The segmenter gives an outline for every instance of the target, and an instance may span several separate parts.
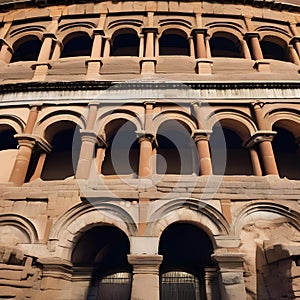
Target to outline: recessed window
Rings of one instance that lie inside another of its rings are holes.
[[[112,38],[111,51],[110,55],[113,56],[138,56],[139,54],[139,47],[140,41],[138,36],[135,30],[131,29],[122,29],[124,30],[119,30],[114,34]]]
[[[225,57],[238,58],[242,58],[243,56],[242,51],[241,44],[238,38],[231,34],[227,33],[215,33],[212,37],[209,42],[210,43],[211,55],[213,57]]]
[[[190,53],[189,49],[189,45],[186,33],[180,30],[167,30],[165,31],[164,31],[160,39],[159,40],[159,54],[162,55],[184,55],[188,56]]]
[[[70,39],[67,37],[63,47],[63,50],[61,54],[61,58],[72,57],[85,56],[89,56],[91,55],[92,45],[92,40],[88,34],[84,33],[81,33],[71,37]]]
[[[266,37],[260,42],[261,50],[262,48],[263,57],[266,59],[271,59],[285,61],[289,61],[289,56],[287,52],[287,47],[286,43],[282,40],[276,37]]]
[[[12,63],[20,61],[36,61],[38,58],[40,51],[42,43],[36,36],[29,36],[27,37],[22,39],[16,42],[15,43],[13,47],[14,48],[14,52],[11,59],[11,63]]]

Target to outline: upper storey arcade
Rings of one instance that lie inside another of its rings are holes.
[[[222,1],[207,2],[191,1],[107,1],[72,4],[68,5],[64,3],[55,6],[45,3],[42,8],[38,5],[19,8],[11,8],[3,6],[3,11],[0,15],[0,38],[1,42],[0,57],[0,83],[40,81],[116,80],[137,79],[141,74],[180,80],[185,73],[185,80],[228,81],[228,74],[232,80],[298,80],[300,60],[300,28],[299,7],[291,0],[289,4],[281,4],[276,1],[271,5],[265,3],[254,7],[252,1],[244,1],[240,4],[221,3]]]

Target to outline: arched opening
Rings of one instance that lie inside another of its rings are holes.
[[[234,35],[229,33],[223,32],[218,32],[213,34],[209,41],[210,44],[211,54],[212,57],[223,57],[238,58],[242,58],[243,56],[242,48],[240,40]]]
[[[113,56],[138,56],[139,54],[139,49],[140,41],[136,31],[132,29],[122,29],[117,31],[113,34],[112,39],[110,55]]]
[[[17,149],[18,143],[14,136],[16,133],[16,132],[13,128],[8,125],[1,125],[0,128],[0,151],[10,149]]]
[[[217,124],[213,127],[213,132],[210,138],[210,144],[212,160],[213,174],[220,175],[253,175],[252,165],[250,156],[249,151],[242,146],[242,139],[237,133],[230,129],[221,126]],[[220,141],[225,141],[225,143],[221,143]]]
[[[265,37],[264,37],[260,43],[260,44],[264,59],[271,59],[283,61],[290,61],[288,52],[287,47],[287,43],[281,39],[276,37],[267,36]]]
[[[92,276],[87,293],[87,300],[129,300],[131,293],[132,268],[127,259],[130,249],[129,241],[124,232],[117,228],[112,226],[99,226],[91,229],[84,233],[77,243],[73,251],[71,260],[74,267],[74,275],[84,272],[88,269]]]
[[[102,175],[125,175],[134,174],[136,177],[138,172],[139,157],[140,149],[136,133],[137,128],[133,123],[127,120],[123,119],[118,119],[113,121],[112,121],[107,125],[105,130],[107,138],[108,146],[105,153],[105,158],[102,165]]]
[[[10,62],[12,63],[20,61],[36,61],[38,58],[42,44],[42,41],[37,37],[33,35],[29,35],[15,42],[13,46],[14,52],[13,54]]]
[[[183,55],[187,56],[190,55],[190,52],[188,40],[186,33],[184,31],[176,29],[167,29],[169,30],[165,30],[159,40],[159,55]]]
[[[293,134],[289,131],[283,128],[276,126],[273,126],[273,130],[277,132],[276,136],[274,137],[273,144],[273,148],[276,161],[280,177],[286,177],[290,179],[300,179],[300,162],[299,147],[295,142],[295,138]]]
[[[78,127],[75,123],[71,122],[59,122],[49,126],[46,132],[46,138],[51,144],[52,148],[51,152],[47,155],[42,172],[41,177],[44,180],[62,180],[74,175],[77,166],[81,144],[80,132]]]
[[[177,120],[169,120],[171,121],[166,121],[159,126],[157,133],[157,144],[158,142],[156,165],[156,170],[158,174],[199,174],[199,165],[196,146],[195,143],[191,137],[191,133],[184,124]]]
[[[217,277],[216,266],[211,258],[213,251],[213,247],[210,239],[204,231],[194,225],[185,223],[173,223],[167,227],[161,235],[159,247],[159,254],[163,255],[163,261],[160,267],[160,299],[165,300],[174,299],[183,300],[187,299],[194,300],[206,299],[207,294],[213,295],[213,299],[218,299],[219,292],[217,285]],[[205,279],[205,275],[209,268],[210,272],[214,269],[215,271],[212,277],[214,283],[206,287]]]
[[[71,34],[64,39],[63,46],[63,50],[60,57],[62,58],[71,57],[85,56],[89,56],[91,55],[92,45],[92,40],[88,34],[84,32],[79,32],[81,33]]]
[[[2,124],[4,125],[0,125],[0,159],[1,163],[0,176],[0,182],[6,182],[8,181],[14,165],[17,156],[18,150],[17,151],[18,143],[14,136],[16,132],[11,126]]]

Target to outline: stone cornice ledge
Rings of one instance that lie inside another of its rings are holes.
[[[52,91],[67,91],[90,90],[105,90],[111,88],[118,90],[125,90],[150,89],[154,90],[161,89],[186,89],[190,88],[196,90],[217,89],[221,90],[228,89],[284,89],[300,89],[300,81],[262,81],[252,82],[248,81],[232,82],[192,82],[160,81],[151,80],[151,81],[118,82],[110,81],[84,81],[62,82],[30,82],[24,83],[4,84],[0,85],[0,94],[10,93],[25,92]]]

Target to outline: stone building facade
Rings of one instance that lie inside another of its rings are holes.
[[[0,299],[108,299],[160,300],[300,299],[300,158],[299,154],[300,120],[300,0],[172,1],[89,1],[0,0]]]

